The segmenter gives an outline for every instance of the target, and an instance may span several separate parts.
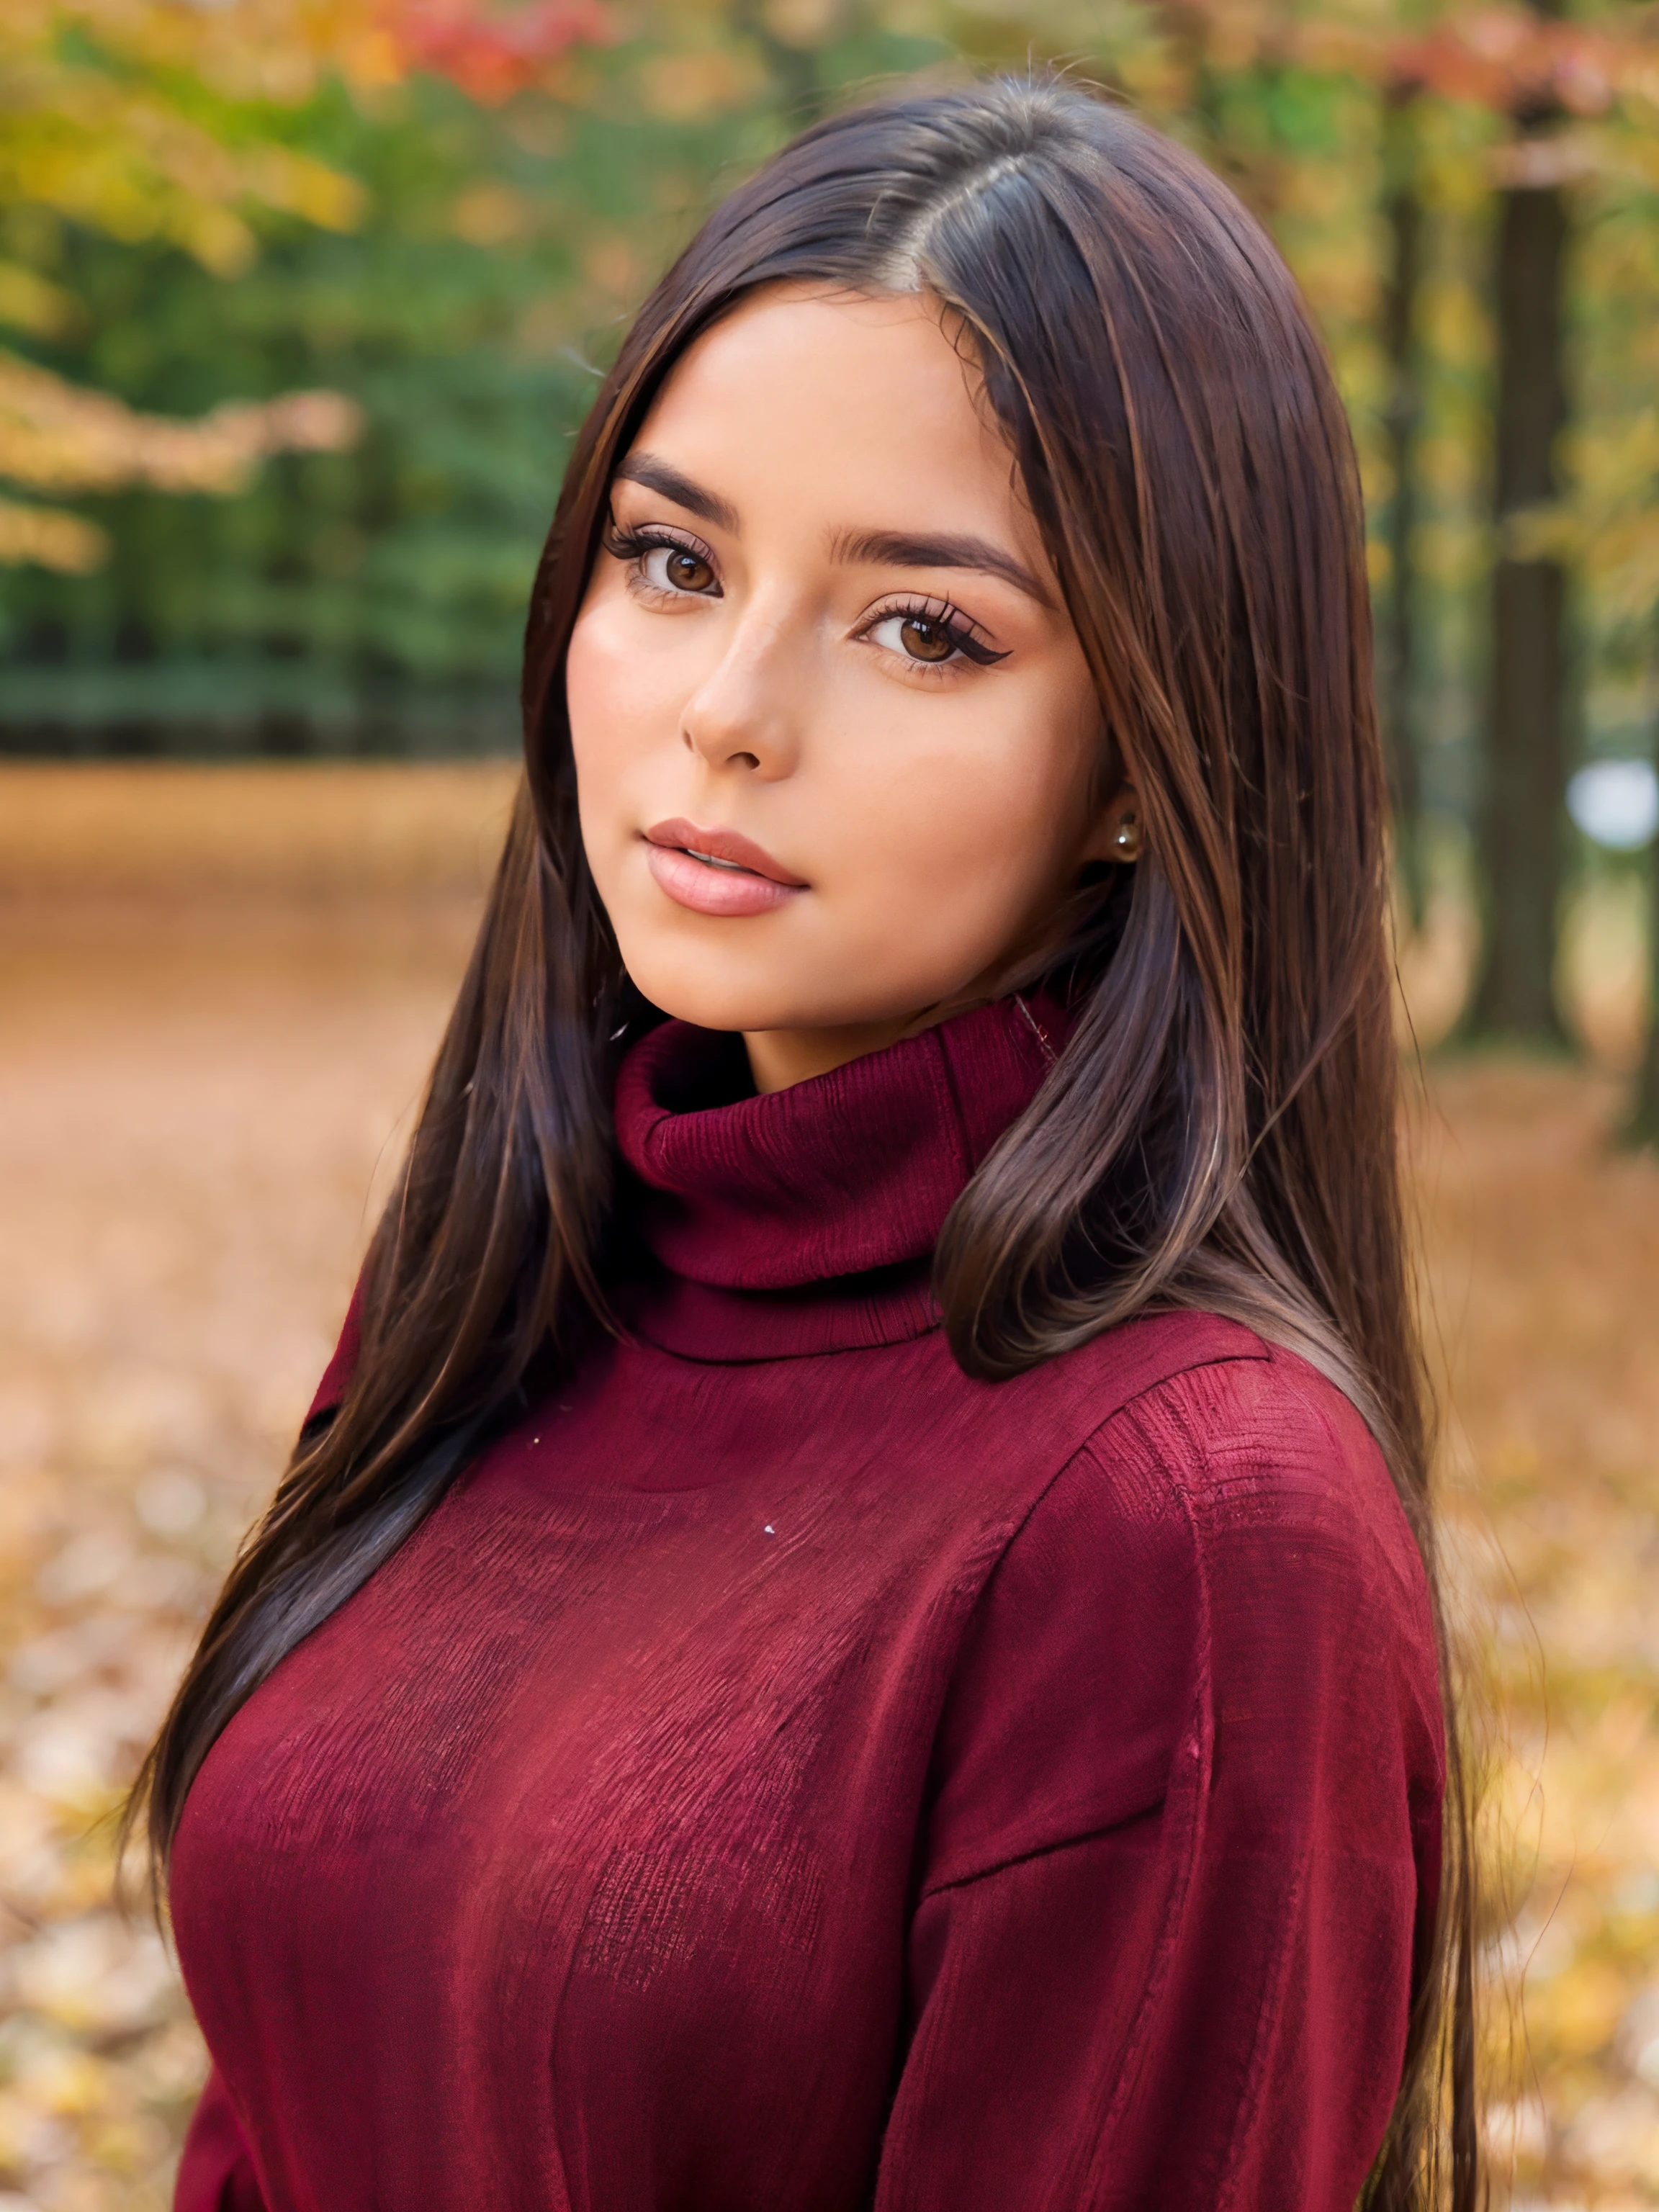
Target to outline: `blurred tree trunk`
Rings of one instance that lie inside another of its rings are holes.
[[[1566,419],[1563,300],[1567,217],[1562,189],[1542,166],[1530,173],[1522,159],[1502,197],[1497,276],[1498,389],[1495,518],[1498,536],[1486,735],[1486,792],[1480,840],[1487,901],[1486,937],[1471,1023],[1475,1033],[1553,1045],[1565,1039],[1553,990],[1564,859],[1565,575],[1559,562],[1513,557],[1504,526],[1518,512],[1556,496],[1555,446]],[[1515,151],[1523,157],[1530,139],[1524,134]]]
[[[1416,326],[1422,258],[1423,209],[1416,190],[1414,134],[1409,102],[1403,97],[1390,103],[1387,123],[1388,194],[1385,209],[1392,248],[1390,270],[1383,302],[1383,338],[1391,373],[1386,424],[1393,483],[1387,527],[1390,580],[1380,640],[1380,700],[1395,828],[1396,867],[1413,925],[1421,926],[1424,902],[1423,858],[1420,848],[1420,778],[1415,716],[1417,672],[1413,545],[1416,519],[1415,478],[1417,437],[1421,410]]]
[[[1626,1133],[1630,1144],[1659,1149],[1659,840],[1656,840],[1649,853],[1649,965],[1650,1013],[1647,1042],[1637,1078],[1632,1117]]]
[[[1630,1145],[1659,1149],[1659,836],[1656,836],[1648,851],[1649,933],[1648,952],[1650,1017],[1646,1046],[1636,1078],[1632,1115],[1623,1135]],[[1656,636],[1656,668],[1659,670],[1659,636]]]

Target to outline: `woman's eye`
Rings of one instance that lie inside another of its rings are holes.
[[[915,661],[937,665],[951,660],[960,650],[960,636],[951,625],[937,618],[912,613],[892,615],[878,623],[867,634],[872,641]]]
[[[709,561],[690,549],[678,544],[659,543],[647,548],[641,557],[640,572],[645,582],[665,592],[708,594],[715,586],[715,578]]]

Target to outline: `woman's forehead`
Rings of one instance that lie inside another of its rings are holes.
[[[723,509],[741,526],[764,510],[822,525],[842,538],[892,529],[973,532],[1011,541],[1029,568],[1048,570],[1006,434],[989,408],[973,351],[961,342],[960,320],[927,294],[867,295],[816,283],[770,288],[746,300],[689,347],[665,380],[618,475],[657,483],[672,472],[705,495],[692,508],[719,522]]]

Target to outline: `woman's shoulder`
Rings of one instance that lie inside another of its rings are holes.
[[[1379,1444],[1352,1401],[1302,1356],[1213,1316],[1170,1316],[1188,1322],[1187,1340],[1204,1352],[1117,1401],[1082,1441],[1072,1462],[1036,1509],[1091,1512],[1119,1528],[1136,1521],[1184,1525],[1195,1565],[1221,1573],[1234,1555],[1247,1554],[1258,1575],[1263,1544],[1271,1540],[1273,1578],[1291,1583],[1385,1574],[1401,1598],[1416,1607],[1426,1589],[1418,1546]]]
[[[963,1644],[941,1741],[942,1880],[1127,1820],[1162,1801],[1183,1747],[1216,1735],[1285,1791],[1297,1765],[1334,1757],[1339,1768],[1383,1757],[1433,1781],[1439,1738],[1437,1657],[1427,1587],[1414,1540],[1376,1442],[1344,1395],[1295,1354],[1206,1316],[1170,1316],[1191,1322],[1184,1340],[1209,1355],[1170,1365],[1112,1406],[1031,1506],[987,1583]]]
[[[1427,1579],[1417,1540],[1376,1440],[1351,1400],[1310,1362],[1232,1322],[1200,1314],[1160,1316],[1122,1334],[1145,1333],[1139,1346],[1103,1347],[1098,1413],[1014,1532],[983,1594],[981,1626],[1000,1642],[1085,1646],[1125,1678],[1154,1654],[1156,1676],[1190,1681],[1193,1655],[1206,1650],[1249,1668],[1258,1647],[1288,1637],[1310,1660],[1359,1638],[1389,1646],[1418,1695],[1437,1706],[1436,1638]],[[1144,1364],[1144,1383],[1125,1387],[1127,1362]]]

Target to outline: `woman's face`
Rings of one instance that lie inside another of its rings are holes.
[[[1080,647],[975,376],[928,301],[790,289],[760,295],[702,337],[676,368],[617,475],[606,538],[568,649],[567,683],[586,852],[631,977],[651,1002],[699,1026],[744,1031],[759,1087],[775,1089],[869,1050],[994,989],[1000,971],[1036,943],[1086,860],[1104,855],[1132,794],[1100,804],[1101,716]]]

